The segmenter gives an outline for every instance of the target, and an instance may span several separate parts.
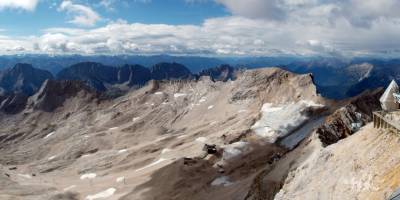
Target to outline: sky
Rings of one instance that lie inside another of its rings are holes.
[[[149,55],[160,54],[183,55],[230,56],[342,56],[348,57],[361,56],[374,56],[397,57],[400,51],[400,12],[397,11],[400,6],[400,0],[199,0],[0,0],[0,54],[76,54],[89,55],[104,54],[108,55],[127,54]]]

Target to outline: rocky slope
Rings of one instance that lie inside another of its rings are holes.
[[[221,67],[204,73],[211,75],[192,79],[183,74],[184,80],[154,80],[117,98],[107,98],[81,81],[46,80],[37,93],[30,97],[1,98],[0,126],[0,195],[0,199],[25,199],[29,200],[58,199],[69,200],[88,199],[132,200],[141,199],[234,199],[243,200],[276,199],[327,199],[386,198],[398,185],[397,166],[400,160],[392,153],[398,151],[397,136],[373,129],[370,124],[372,111],[379,109],[379,98],[383,90],[370,91],[349,100],[338,102],[327,100],[319,96],[311,74],[298,75],[278,68],[233,71],[229,68]],[[120,73],[121,80],[132,80],[132,76]]]
[[[398,152],[400,147],[398,135],[380,130],[374,129],[371,124],[368,124],[357,133],[325,148],[323,146],[316,137],[310,140],[309,144],[302,149],[297,150],[296,155],[303,161],[294,163],[281,191],[276,195],[275,199],[281,200],[292,199],[373,199],[387,199],[399,186],[399,174],[400,156],[393,152]]]
[[[13,115],[0,113],[0,163],[3,167],[0,179],[11,184],[6,188],[1,190],[1,197],[7,199],[95,199],[99,197],[110,199],[248,199],[254,194],[272,197],[280,187],[278,182],[267,186],[274,186],[275,190],[267,191],[254,189],[261,174],[269,174],[275,170],[283,174],[288,173],[275,167],[279,160],[289,149],[277,143],[271,143],[274,139],[282,140],[292,135],[296,135],[295,145],[310,134],[312,130],[298,132],[301,128],[322,117],[326,103],[317,93],[311,74],[298,75],[276,68],[241,71],[235,81],[215,82],[205,76],[198,80],[178,81],[150,81],[146,86],[115,99],[103,99],[95,92],[78,82],[72,81],[47,81],[35,95],[29,98],[23,111]],[[290,131],[283,134],[278,126],[267,129],[255,129],[254,124],[269,124],[263,118],[278,110],[287,113],[292,113],[295,118],[286,119],[284,115],[274,121],[284,127],[290,127]],[[212,145],[205,150],[212,154],[206,155],[203,149],[205,144]]]
[[[383,88],[372,91],[367,91],[360,95],[351,99],[351,100],[327,118],[323,126],[319,127],[316,131],[319,136],[319,138],[324,145],[329,145],[338,142],[338,141],[351,135],[358,131],[361,127],[372,121],[372,112],[379,110],[381,110],[379,99],[384,92]]]

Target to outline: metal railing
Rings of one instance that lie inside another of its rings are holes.
[[[398,111],[389,112],[383,111],[375,111],[377,112],[373,112],[373,120],[374,128],[381,129],[388,129],[392,130],[397,133],[400,133],[400,121],[397,121],[393,119],[393,114],[397,112],[398,112],[400,116],[400,112]]]

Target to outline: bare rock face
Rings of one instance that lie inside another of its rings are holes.
[[[107,66],[100,63],[90,62],[83,62],[71,66],[62,70],[58,73],[57,78],[61,80],[77,80],[84,81],[88,85],[98,91],[105,91],[110,88],[111,85],[121,84],[125,84],[130,87],[143,85],[152,78],[149,69],[139,65],[125,65],[118,67]]]
[[[139,65],[125,65],[116,69],[118,70],[117,74],[118,84],[122,84],[126,83],[129,87],[136,86],[141,86],[146,84],[151,78],[151,74],[149,69]]]
[[[47,80],[42,86],[40,90],[36,94],[30,98],[30,105],[35,109],[42,110],[47,112],[51,112],[63,104],[65,100],[71,97],[76,97],[84,99],[91,98],[97,93],[88,86],[80,81],[61,81]]]
[[[24,94],[28,96],[33,95],[40,87],[45,80],[50,79],[54,79],[51,73],[47,71],[39,69],[34,68],[29,64],[16,64],[14,67],[1,72],[0,73],[0,91],[6,95],[14,93],[20,93]]]
[[[152,79],[157,80],[177,80],[192,79],[193,75],[191,73],[189,69],[182,65],[177,63],[160,63],[151,67],[150,72],[151,70]]]
[[[10,114],[15,114],[21,111],[25,108],[28,98],[29,97],[21,93],[16,93],[18,94],[13,94],[2,97],[0,97],[0,110],[5,113]]]
[[[372,112],[380,109],[380,104],[379,99],[383,92],[384,92],[382,88],[371,92],[368,91],[352,99],[348,104],[334,112],[334,113],[327,118],[326,123],[317,129],[318,134],[320,139],[324,145],[329,145],[337,142],[338,141],[351,135],[355,132],[362,126],[363,126],[372,120]]]
[[[232,80],[236,79],[237,73],[237,69],[234,68],[229,65],[222,65],[217,67],[216,67],[203,70],[204,71],[199,72],[199,76],[209,76],[214,81],[225,81]]]
[[[242,74],[238,75],[238,81],[240,81],[242,87],[233,92],[232,101],[237,101],[249,98],[260,98],[268,102],[281,104],[283,103],[301,100],[315,100],[317,103],[321,98],[317,92],[316,86],[314,85],[313,78],[311,74],[298,75],[278,68],[266,68],[262,69],[244,71]]]

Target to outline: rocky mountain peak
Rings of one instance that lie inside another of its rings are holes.
[[[29,105],[35,109],[41,110],[45,111],[50,112],[63,105],[64,101],[70,98],[75,98],[83,100],[88,99],[92,99],[96,96],[96,92],[89,87],[82,81],[66,80],[60,80],[62,81],[54,80],[46,80],[43,84],[39,91],[29,99],[30,101]]]
[[[21,64],[17,64],[13,67],[0,72],[0,91],[4,92],[2,94],[22,93],[29,96],[35,93],[40,87],[45,80],[50,79],[54,79],[51,73],[45,70],[38,69],[29,64],[19,63]]]
[[[191,79],[193,76],[189,69],[182,65],[174,62],[172,63],[160,63],[155,65],[151,67],[150,72],[151,70],[152,78],[155,80],[164,80],[183,79]]]
[[[199,71],[199,76],[209,76],[214,81],[223,81],[232,80],[236,79],[237,71],[238,70],[229,65],[220,65],[220,66],[203,70],[200,73]]]

